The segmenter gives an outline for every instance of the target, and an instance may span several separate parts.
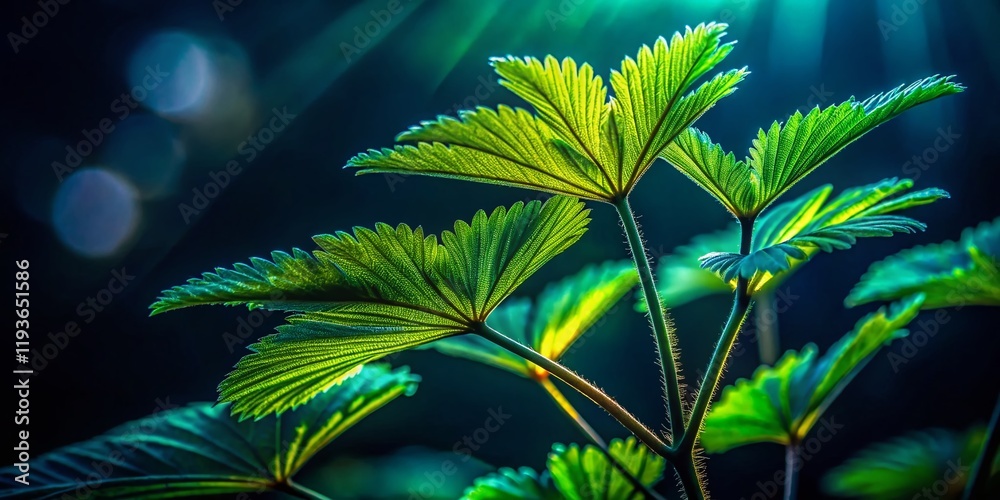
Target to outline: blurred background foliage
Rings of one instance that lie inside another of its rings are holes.
[[[150,321],[146,307],[161,290],[201,270],[278,249],[313,248],[309,236],[382,222],[420,225],[435,233],[476,211],[535,197],[536,193],[457,181],[381,175],[358,178],[339,168],[358,151],[391,145],[394,135],[425,119],[473,106],[524,105],[496,84],[487,58],[502,55],[571,56],[603,75],[642,45],[699,22],[724,21],[738,44],[725,67],[749,66],[752,73],[737,91],[697,123],[717,141],[741,155],[757,130],[796,111],[867,96],[931,74],[956,74],[968,91],[912,110],[846,149],[789,194],[796,196],[827,182],[839,190],[892,177],[913,177],[916,189],[938,186],[953,197],[909,214],[930,225],[926,233],[863,241],[851,251],[820,255],[777,289],[772,302],[781,325],[781,351],[814,341],[824,350],[875,304],[845,311],[842,301],[870,263],[910,246],[958,238],[962,229],[996,217],[1000,78],[1000,6],[988,0],[835,2],[824,0],[607,0],[481,1],[437,0],[305,1],[284,4],[198,0],[167,2],[106,0],[68,4],[4,56],[6,108],[3,139],[1,252],[8,259],[31,259],[33,348],[41,349],[74,321],[80,332],[38,358],[32,394],[32,446],[37,453],[92,436],[161,406],[215,399],[215,387],[252,340],[270,332],[282,319],[243,309],[200,308]],[[541,466],[553,441],[581,441],[575,430],[531,383],[475,363],[418,350],[394,358],[425,378],[420,391],[363,421],[309,466],[301,480],[321,491],[335,485],[349,495],[387,498],[420,486],[449,459],[458,467],[433,494],[449,499],[491,466]],[[998,348],[995,308],[946,309],[946,322],[924,312],[910,328],[929,334],[925,346],[886,348],[906,361],[892,364],[881,353],[826,413],[845,427],[810,458],[801,480],[802,498],[818,498],[821,475],[872,442],[928,427],[963,429],[986,420],[1000,383],[993,366]],[[576,343],[564,363],[586,374],[648,422],[661,419],[654,351],[645,319],[627,304]],[[662,161],[652,168],[631,199],[649,244],[658,256],[731,222],[725,210]],[[588,263],[624,258],[625,244],[611,207],[595,205],[590,233],[519,289],[529,297]],[[709,485],[719,498],[751,497],[782,469],[781,447],[749,446],[710,459]],[[717,294],[673,311],[689,379],[705,365],[730,301]],[[725,383],[750,375],[759,362],[752,323],[735,350]],[[512,417],[466,460],[454,450],[498,408]],[[625,431],[572,393],[568,395],[607,439]],[[25,33],[24,20],[39,9],[32,1],[4,4],[11,33]]]

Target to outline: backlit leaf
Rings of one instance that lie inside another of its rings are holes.
[[[306,272],[281,274],[283,281],[276,285],[269,262],[255,260],[256,275],[244,265],[240,274],[223,270],[172,290],[153,306],[155,312],[196,304],[244,302],[303,312],[289,318],[290,323],[252,347],[255,353],[244,358],[220,388],[221,401],[233,401],[233,410],[244,416],[260,416],[293,408],[333,385],[362,364],[390,354],[453,335],[474,331],[506,297],[546,262],[576,241],[586,231],[587,212],[579,200],[556,196],[543,204],[537,201],[494,210],[491,216],[480,210],[468,224],[460,221],[441,235],[441,243],[418,228],[378,224],[374,231],[358,227],[353,234],[342,233],[314,237],[320,248],[310,256],[300,251],[282,268],[317,269],[320,264],[325,274],[316,278]],[[309,291],[309,302],[297,297],[293,303],[261,301],[263,296],[292,290]],[[315,281],[337,284],[318,291],[311,286]]]
[[[804,115],[798,111],[783,123],[775,122],[766,130],[760,130],[746,159],[738,162],[731,153],[726,153],[705,134],[695,130],[687,130],[663,152],[663,157],[719,201],[738,218],[753,219],[787,190],[842,149],[868,132],[912,107],[943,96],[961,92],[964,88],[947,77],[933,76],[871,97],[859,102],[852,98],[843,103],[822,109],[816,107]]]
[[[822,356],[818,355],[816,346],[810,343],[801,352],[789,351],[772,367],[760,366],[750,380],[742,379],[724,389],[720,399],[709,411],[700,440],[709,453],[720,453],[739,446],[762,442],[772,442],[786,445],[792,441],[800,442],[819,420],[825,410],[867,362],[886,344],[907,334],[904,328],[918,313],[924,297],[916,295],[866,316],[857,323],[853,331],[844,336]]]
[[[724,230],[696,237],[687,245],[677,248],[673,253],[660,258],[657,284],[665,306],[674,307],[708,294],[731,292],[737,275],[749,277],[749,288],[752,294],[774,290],[796,270],[822,250],[830,251],[848,246],[858,237],[890,235],[892,230],[911,231],[922,228],[922,223],[889,213],[927,204],[948,196],[945,191],[935,188],[906,192],[914,186],[912,180],[891,178],[867,185],[850,188],[831,199],[832,186],[824,185],[792,200],[772,207],[757,220],[750,254],[744,257],[738,254],[740,228],[735,224]],[[711,270],[716,269],[729,279],[729,285]]]
[[[638,276],[631,261],[610,261],[603,264],[588,266],[575,275],[547,286],[534,303],[528,300],[509,300],[494,311],[487,323],[498,331],[524,344],[530,345],[538,352],[552,360],[559,360],[579,337],[601,318],[632,288],[638,283]],[[446,354],[471,359],[495,366],[529,378],[545,377],[549,373],[474,334],[443,339],[428,345]]]
[[[399,135],[398,140],[415,144],[359,154],[348,162],[348,167],[360,168],[359,173],[412,173],[521,187],[612,203],[627,195],[668,143],[722,98],[732,93],[748,72],[742,69],[721,73],[694,89],[694,85],[728,55],[733,44],[720,44],[726,25],[709,23],[675,34],[668,43],[664,38],[641,48],[636,59],[625,58],[619,71],[613,71],[610,80],[616,96],[609,99],[607,87],[589,64],[578,65],[573,59],[497,57],[491,61],[501,80],[501,84],[526,100],[538,113],[501,106],[495,111],[485,108],[460,112],[458,119],[445,117],[423,123]]]
[[[548,468],[558,489],[567,500],[610,500],[630,498],[646,498],[626,477],[616,470],[603,451],[592,445],[581,447],[575,444],[567,446],[556,444],[549,455]],[[643,485],[650,487],[659,481],[664,471],[666,461],[632,437],[612,440],[609,446],[609,453]]]

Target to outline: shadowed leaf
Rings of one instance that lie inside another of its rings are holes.
[[[986,428],[976,427],[962,433],[940,429],[935,429],[914,433],[885,442],[874,444],[829,473],[824,479],[824,489],[833,495],[871,500],[890,500],[900,498],[918,498],[933,490],[934,497],[944,500],[961,498],[966,484],[969,471],[981,453]],[[993,460],[992,474],[1000,473],[1000,460]]]
[[[917,295],[868,315],[858,322],[853,331],[844,336],[822,356],[818,355],[816,346],[810,343],[801,352],[789,351],[772,367],[760,366],[751,379],[740,379],[733,385],[725,388],[720,399],[709,411],[700,440],[709,453],[720,453],[739,446],[762,442],[772,442],[786,445],[791,442],[800,442],[817,422],[827,407],[882,346],[907,334],[904,328],[919,312],[924,297]]]
[[[495,472],[477,479],[472,487],[468,488],[462,498],[464,500],[561,500],[565,498],[559,493],[546,473],[540,475],[532,469],[527,467],[523,467],[516,470],[509,468],[502,468]]]
[[[319,451],[360,420],[399,396],[413,394],[420,379],[405,368],[393,370],[384,365],[365,366],[359,373],[292,412],[258,421],[236,421],[225,405],[215,406],[209,403],[197,403],[125,424],[93,439],[55,450],[32,460],[29,487],[13,482],[14,473],[4,475],[0,497],[42,499],[78,495],[86,488],[88,495],[106,498],[162,498],[184,496],[206,496],[280,489]],[[98,482],[91,478],[96,472],[103,476]]]
[[[972,305],[1000,305],[1000,217],[991,222],[984,222],[977,227],[966,229],[960,240],[910,248],[873,264],[846,298],[845,303],[850,307],[874,301],[886,301],[917,292],[926,293],[927,299],[924,305],[925,309]]]

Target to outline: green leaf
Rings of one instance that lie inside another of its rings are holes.
[[[567,500],[610,500],[630,498],[644,498],[643,492],[637,491],[629,480],[616,470],[602,450],[590,444],[582,448],[575,444],[567,446],[556,444],[549,455],[548,468],[558,489]],[[625,440],[619,439],[612,440],[609,447],[610,454],[643,485],[650,487],[660,480],[665,468],[666,460],[651,451],[632,436]]]
[[[927,298],[924,305],[925,309],[972,305],[1000,305],[1000,217],[990,222],[984,222],[976,228],[967,228],[958,242],[950,241],[908,249],[873,264],[850,293],[844,303],[850,307],[874,301],[884,301],[918,292],[926,294]]]
[[[910,108],[945,95],[961,92],[964,88],[947,77],[933,76],[859,102],[852,98],[841,104],[821,109],[817,106],[804,116],[798,111],[784,123],[774,122],[768,130],[760,130],[746,159],[738,162],[731,153],[726,153],[705,134],[695,130],[686,131],[662,153],[663,157],[713,196],[738,218],[752,220],[783,193],[842,149],[868,132]]]
[[[398,140],[417,144],[361,153],[349,161],[347,166],[360,168],[359,173],[413,173],[527,188],[611,203],[628,194],[666,145],[723,97],[732,93],[748,72],[740,69],[717,75],[694,90],[689,90],[731,51],[732,44],[719,45],[727,25],[711,23],[675,34],[669,44],[662,37],[651,47],[643,46],[636,59],[625,58],[620,71],[612,71],[611,82],[617,97],[608,99],[608,90],[589,64],[578,65],[573,59],[496,58],[491,61],[501,80],[501,84],[526,100],[539,114],[500,105],[496,111],[484,108],[460,112],[459,118],[440,117],[435,121],[426,121],[399,135]]]
[[[751,253],[745,257],[738,254],[740,228],[735,224],[724,230],[696,237],[687,245],[678,247],[674,253],[660,258],[657,283],[664,306],[675,307],[709,294],[732,292],[737,275],[748,277],[751,294],[774,290],[796,270],[822,250],[829,251],[849,246],[860,236],[890,236],[892,229],[907,232],[924,227],[919,222],[903,217],[888,215],[893,212],[926,204],[948,197],[948,192],[935,188],[906,192],[914,186],[912,180],[891,178],[867,185],[849,188],[831,200],[832,185],[824,185],[797,198],[772,207],[756,221]],[[712,271],[716,270],[729,279],[728,284]]]
[[[343,296],[350,296],[345,292],[349,286],[347,280],[334,263],[327,259],[317,258],[300,249],[293,249],[292,254],[280,251],[272,252],[270,261],[260,258],[250,258],[250,264],[235,263],[234,269],[216,268],[214,272],[204,273],[201,278],[191,278],[186,284],[165,290],[159,300],[151,306],[151,315],[195,305],[212,304],[236,305],[247,304],[258,305],[277,310],[305,311],[314,309]]]
[[[833,495],[874,500],[886,500],[923,497],[923,493],[932,490],[935,498],[944,500],[961,498],[969,470],[975,462],[982,449],[986,428],[976,427],[962,433],[940,429],[935,429],[914,433],[885,442],[872,445],[829,473],[824,479],[824,489]],[[994,474],[1000,471],[1000,460],[995,460],[992,469]]]
[[[919,313],[923,298],[920,294],[894,304],[889,308],[884,307],[860,320],[852,331],[839,340],[822,357],[818,356],[816,346],[810,343],[801,352],[789,351],[772,367],[760,366],[750,380],[742,379],[724,389],[720,401],[712,407],[705,421],[705,427],[700,437],[703,446],[709,453],[720,453],[742,445],[763,442],[772,442],[786,445],[791,442],[801,442],[831,403],[860,370],[877,352],[883,345],[908,334],[903,328]]]
[[[464,500],[563,500],[563,496],[558,492],[547,473],[540,475],[532,469],[527,467],[523,467],[516,470],[509,468],[501,468],[496,472],[477,479],[472,487],[468,488],[462,498]]]
[[[731,52],[734,43],[721,44],[721,39],[725,34],[726,24],[710,23],[686,29],[684,34],[675,33],[669,43],[661,37],[652,47],[645,46],[640,49],[635,60],[626,57],[619,71],[612,71],[611,84],[615,93],[614,119],[623,141],[623,165],[619,175],[624,181],[624,192],[628,193],[656,157],[682,132],[717,102],[734,91],[737,85],[748,73],[746,69],[734,70],[717,75],[694,91],[687,93],[690,87],[719,63]]]
[[[420,379],[405,368],[393,370],[382,364],[366,367],[341,385],[318,396],[308,405],[280,416],[258,421],[238,421],[232,418],[226,406],[201,403],[164,411],[147,418],[127,423],[93,439],[55,450],[32,459],[30,486],[14,483],[14,472],[3,475],[0,498],[59,498],[89,490],[89,495],[110,498],[162,498],[182,496],[204,496],[272,490],[283,486],[318,452],[358,421],[399,396],[413,394]],[[99,482],[90,478],[96,473],[103,477]]]
[[[559,360],[579,337],[608,312],[632,288],[638,283],[638,276],[631,261],[609,261],[599,265],[588,266],[576,274],[546,287],[534,303],[528,300],[509,301],[497,308],[487,321],[490,326],[521,343],[530,345],[538,352],[552,360]],[[428,345],[446,354],[482,362],[530,378],[541,378],[549,375],[546,371],[475,335],[445,338]]]
[[[315,262],[340,273],[339,278],[313,277],[303,271],[277,285],[262,270],[252,275],[246,265],[241,273],[222,271],[175,289],[153,306],[154,312],[203,303],[261,303],[266,307],[289,308],[288,303],[261,302],[261,296],[290,289],[312,290],[312,282],[339,283],[325,295],[315,295],[308,307],[291,308],[304,312],[289,318],[290,323],[251,348],[256,352],[243,359],[220,387],[220,400],[234,402],[233,411],[245,416],[260,416],[293,408],[333,385],[359,365],[399,351],[453,335],[474,331],[504,299],[546,262],[570,246],[585,232],[588,212],[579,200],[556,196],[545,203],[535,202],[498,208],[489,216],[480,210],[469,224],[460,221],[442,234],[440,245],[434,236],[424,236],[422,229],[378,224],[374,231],[357,227],[353,235],[342,233],[314,237],[321,249],[310,256],[297,251],[294,262],[283,263],[284,268],[307,268]],[[269,270],[269,262],[253,260],[256,269]]]

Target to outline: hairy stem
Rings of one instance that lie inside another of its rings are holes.
[[[963,498],[965,500],[971,500],[979,498],[985,498],[987,487],[989,482],[992,465],[1000,448],[1000,433],[997,428],[1000,424],[1000,396],[999,396],[990,421],[982,450],[969,476]]]
[[[667,454],[667,445],[652,431],[638,420],[612,398],[595,386],[571,370],[556,362],[547,358],[534,350],[504,335],[485,324],[481,324],[477,332],[481,336],[542,368],[569,385],[599,405],[657,454],[663,455]]]
[[[295,497],[310,500],[331,500],[330,498],[306,487],[298,484],[289,479],[284,482],[277,484],[275,488],[276,489]]]
[[[625,230],[631,253],[637,268],[659,355],[666,399],[669,413],[672,442],[676,442],[684,426],[684,411],[682,405],[682,396],[678,373],[678,368],[674,358],[672,333],[668,328],[664,312],[654,280],[647,253],[632,210],[626,196],[615,205]]]
[[[711,359],[708,364],[708,369],[702,382],[687,425],[681,438],[672,449],[676,456],[675,464],[678,468],[678,472],[683,479],[685,473],[693,474],[698,488],[694,493],[701,493],[700,499],[704,497],[695,467],[694,450],[710,404],[719,385],[727,360],[749,310],[751,302],[746,278],[738,278],[736,284],[736,290],[733,294],[733,307]],[[742,235],[740,239],[740,253],[746,256],[750,251],[750,245],[753,235],[753,220],[740,220]]]
[[[797,494],[798,484],[798,473],[802,466],[799,460],[798,445],[795,443],[791,443],[786,446],[784,486],[784,500],[794,500]]]
[[[636,492],[642,492],[648,499],[662,500],[661,496],[652,491],[622,465],[616,458],[612,456],[604,439],[596,432],[548,377],[542,377],[538,382],[557,405],[573,422],[578,429],[583,434],[596,446],[602,451],[614,468],[620,472],[632,485]]]
[[[760,293],[756,298],[755,319],[756,340],[758,345],[759,358],[760,364],[772,365],[776,362],[780,349],[780,342],[779,327],[773,292]]]

